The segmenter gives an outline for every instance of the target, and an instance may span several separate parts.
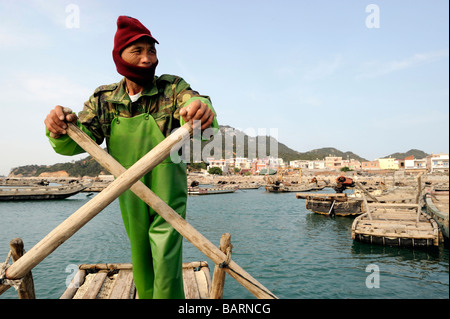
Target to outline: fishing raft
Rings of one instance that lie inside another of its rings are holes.
[[[428,215],[422,212],[420,205],[416,204],[401,203],[372,203],[367,205],[368,209],[365,213],[355,218],[352,227],[352,239],[358,241],[373,244],[392,246],[423,247],[439,246],[439,229],[437,223]]]

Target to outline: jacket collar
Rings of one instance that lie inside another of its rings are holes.
[[[117,88],[111,92],[111,94],[106,101],[108,102],[126,105],[127,107],[131,102],[131,101],[126,89],[126,85],[125,76],[118,84]],[[149,96],[156,95],[158,94],[158,90],[157,86],[156,81],[158,77],[156,76],[155,76],[151,84],[147,86],[145,86],[142,92],[141,96]]]

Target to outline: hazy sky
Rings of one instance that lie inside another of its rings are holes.
[[[445,0],[350,1],[250,0],[228,1],[211,0],[171,1],[104,1],[0,0],[0,111],[3,117],[0,127],[0,175],[7,175],[12,167],[30,164],[50,164],[74,160],[86,156],[68,157],[55,154],[45,137],[43,120],[51,108],[58,104],[70,107],[78,112],[97,86],[120,81],[121,77],[116,71],[111,54],[118,15],[127,15],[137,18],[148,27],[159,42],[157,75],[168,73],[181,76],[196,90],[211,97],[220,124],[246,130],[278,128],[278,141],[300,152],[325,147],[334,147],[342,151],[351,151],[370,160],[414,148],[430,153],[448,152],[449,136],[449,2]]]

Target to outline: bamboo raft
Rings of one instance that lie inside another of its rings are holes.
[[[429,216],[421,211],[420,205],[416,204],[382,203],[373,203],[367,205],[368,211],[360,216],[356,217],[352,225],[352,240],[374,244],[393,246],[422,247],[430,247],[439,245],[439,229],[437,223]]]
[[[68,287],[59,299],[139,299],[133,279],[132,268],[132,263],[120,263],[116,264],[82,264]],[[185,295],[186,299],[210,299],[211,278],[208,264],[205,260],[199,262],[183,263],[183,278]]]

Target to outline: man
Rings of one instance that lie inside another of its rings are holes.
[[[169,75],[155,76],[155,70],[158,63],[155,43],[159,43],[151,34],[149,30],[136,19],[121,15],[117,21],[117,30],[114,40],[113,58],[118,72],[124,76],[121,82],[97,88],[84,106],[78,117],[74,114],[64,114],[62,106],[58,105],[49,113],[44,122],[47,128],[46,133],[55,151],[64,155],[74,155],[84,151],[66,135],[67,122],[74,122],[100,145],[106,137],[108,152],[126,168],[131,166],[184,122],[200,120],[202,130],[211,126],[218,129],[218,124],[209,97],[200,95],[195,91],[180,77]],[[119,197],[119,201],[124,224],[130,241],[133,266],[133,275],[139,298],[184,298],[182,271],[182,237],[162,218],[129,190]],[[186,168],[184,163],[174,163],[168,158],[141,179],[149,188],[184,218],[186,212],[187,190]]]

